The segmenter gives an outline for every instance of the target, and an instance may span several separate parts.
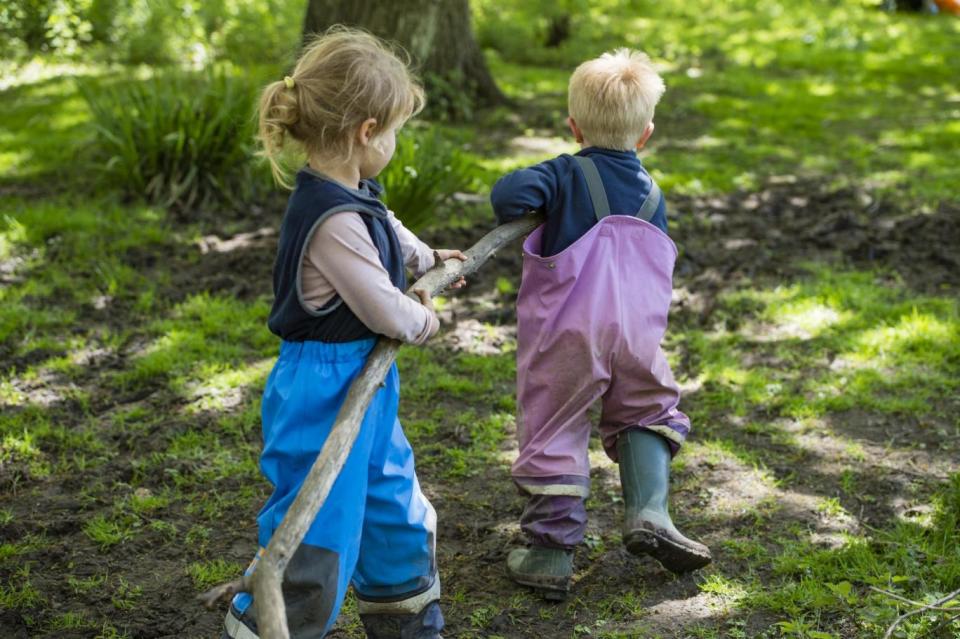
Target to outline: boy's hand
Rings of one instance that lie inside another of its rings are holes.
[[[434,249],[435,266],[439,266],[448,259],[458,259],[461,261],[465,261],[469,259],[462,251],[454,249]],[[461,277],[460,279],[450,285],[451,289],[458,289],[463,287],[467,284],[465,278]]]
[[[416,289],[413,291],[419,299],[421,304],[430,310],[435,312],[435,308],[431,297],[429,292],[425,290],[421,289]]]

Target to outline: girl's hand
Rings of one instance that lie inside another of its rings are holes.
[[[419,299],[421,304],[430,310],[435,312],[435,308],[430,294],[428,291],[421,289],[416,289],[413,291]]]
[[[462,251],[454,249],[436,249],[433,253],[438,264],[450,259],[455,258],[465,262],[468,258]]]
[[[462,251],[455,249],[436,249],[434,251],[435,265],[440,265],[448,259],[458,259],[461,261],[465,261],[469,259]],[[455,289],[459,289],[465,286],[467,281],[462,276],[460,279],[450,285],[450,288]]]

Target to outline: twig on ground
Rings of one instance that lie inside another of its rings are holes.
[[[956,621],[960,620],[960,613],[942,620],[935,626],[929,630],[925,631],[924,636],[932,636],[936,631],[949,625]]]
[[[927,606],[927,605],[901,596],[895,593],[872,586],[869,586],[870,589],[881,594],[918,607],[924,607],[928,610],[951,612],[955,612],[959,610],[957,607],[953,607]]]
[[[257,615],[258,631],[261,639],[289,639],[285,608],[281,586],[286,567],[324,502],[352,447],[368,405],[395,360],[401,342],[382,337],[369,355],[363,370],[351,386],[334,424],[316,461],[305,479],[297,496],[258,562],[253,575],[210,590],[199,597],[210,608],[221,598],[237,593],[233,589],[239,580],[242,592],[253,592]],[[543,221],[540,215],[531,215],[495,228],[466,252],[468,260],[451,259],[429,271],[410,288],[408,293],[420,289],[435,295],[463,277],[476,271],[503,246],[529,233]]]
[[[871,586],[870,589],[882,594],[912,605],[921,607],[914,610],[909,611],[899,616],[887,630],[883,639],[890,639],[897,628],[902,623],[909,617],[925,612],[931,611],[944,612],[954,612],[958,609],[955,607],[944,608],[942,605],[960,596],[960,589],[957,590],[936,601],[926,605],[910,600],[891,592]],[[959,614],[953,618],[955,619],[960,616]]]

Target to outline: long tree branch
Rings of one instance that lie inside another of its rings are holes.
[[[281,587],[285,569],[324,502],[350,452],[369,404],[396,358],[401,342],[381,337],[369,356],[363,370],[351,386],[323,447],[289,510],[274,533],[253,574],[215,588],[199,597],[210,608],[221,598],[240,592],[253,592],[257,615],[258,633],[262,639],[290,639]],[[529,233],[543,220],[540,216],[530,215],[498,227],[486,235],[466,252],[467,261],[452,259],[426,273],[408,290],[422,289],[434,296],[462,277],[474,273],[503,246]]]

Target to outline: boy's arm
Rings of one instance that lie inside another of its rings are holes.
[[[498,220],[501,224],[520,217],[531,211],[546,213],[553,205],[558,188],[559,181],[556,160],[552,160],[534,166],[509,173],[498,180],[491,191],[491,203]]]

